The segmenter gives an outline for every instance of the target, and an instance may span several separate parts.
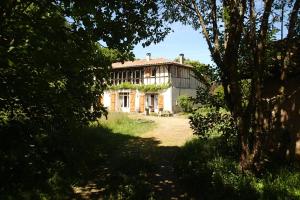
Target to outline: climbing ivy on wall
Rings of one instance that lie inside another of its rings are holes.
[[[156,84],[140,85],[134,84],[127,82],[123,82],[125,83],[120,83],[122,84],[108,86],[108,89],[111,90],[129,89],[134,89],[138,90],[142,92],[156,92],[162,90],[168,89],[171,85],[169,83],[161,84]]]

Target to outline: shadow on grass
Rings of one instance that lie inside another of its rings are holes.
[[[164,147],[158,146],[159,142],[153,138],[142,138],[110,132],[112,130],[101,127],[92,127],[76,133],[72,140],[74,148],[73,153],[69,154],[69,163],[64,174],[66,180],[73,185],[73,199],[173,199],[183,199],[187,198],[185,193],[181,191],[177,184],[174,174],[173,163],[179,147]]]
[[[215,137],[213,138],[203,139],[199,138],[189,141],[180,149],[175,162],[175,170],[181,184],[188,194],[196,199],[211,199],[215,200],[219,199],[224,200],[232,200],[236,199],[240,200],[265,199],[300,199],[300,172],[299,163],[295,163],[283,166],[273,166],[273,168],[267,170],[258,177],[250,173],[243,173],[240,171],[238,159],[238,150],[234,151],[237,147],[228,143],[224,143],[220,137]]]

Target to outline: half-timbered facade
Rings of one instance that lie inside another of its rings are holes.
[[[202,85],[199,81],[194,78],[191,67],[191,66],[183,64],[183,54],[180,55],[180,62],[176,62],[161,58],[157,59],[152,59],[148,53],[146,59],[141,60],[129,61],[122,63],[113,63],[112,67],[112,71],[110,75],[110,82],[111,86],[109,90],[105,91],[102,99],[104,106],[108,107],[110,111],[135,112],[145,112],[146,108],[151,112],[168,111],[172,113],[177,112],[179,108],[177,105],[177,98],[181,95],[195,96],[197,88]],[[147,87],[149,88],[144,90],[142,90]]]

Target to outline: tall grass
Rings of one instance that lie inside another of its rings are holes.
[[[133,136],[137,136],[141,135],[154,128],[155,127],[155,123],[153,121],[141,119],[134,119],[129,117],[129,114],[123,113],[109,113],[108,117],[107,119],[103,118],[99,120],[99,123],[103,126],[112,130],[113,133],[119,133]]]
[[[238,159],[235,158],[229,155],[219,146],[219,138],[214,137],[209,139],[195,139],[186,143],[176,160],[176,171],[184,186],[195,198],[212,199],[285,199],[300,199],[300,172],[299,168],[296,164],[271,171],[267,171],[259,177],[257,177],[251,174],[242,173],[239,168]]]

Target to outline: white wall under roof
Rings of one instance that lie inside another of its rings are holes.
[[[196,89],[192,89],[178,88],[172,87],[172,101],[173,109],[172,107],[173,112],[178,112],[180,111],[180,107],[177,105],[177,101],[179,96],[184,95],[191,97],[196,97]]]
[[[162,110],[167,111],[173,112],[172,105],[172,87],[171,87],[167,89],[162,93],[162,94],[164,98],[164,109]]]
[[[105,107],[109,108],[110,106],[110,101],[111,103],[110,98],[110,92],[108,91],[104,91],[103,97],[103,101],[104,107]]]

